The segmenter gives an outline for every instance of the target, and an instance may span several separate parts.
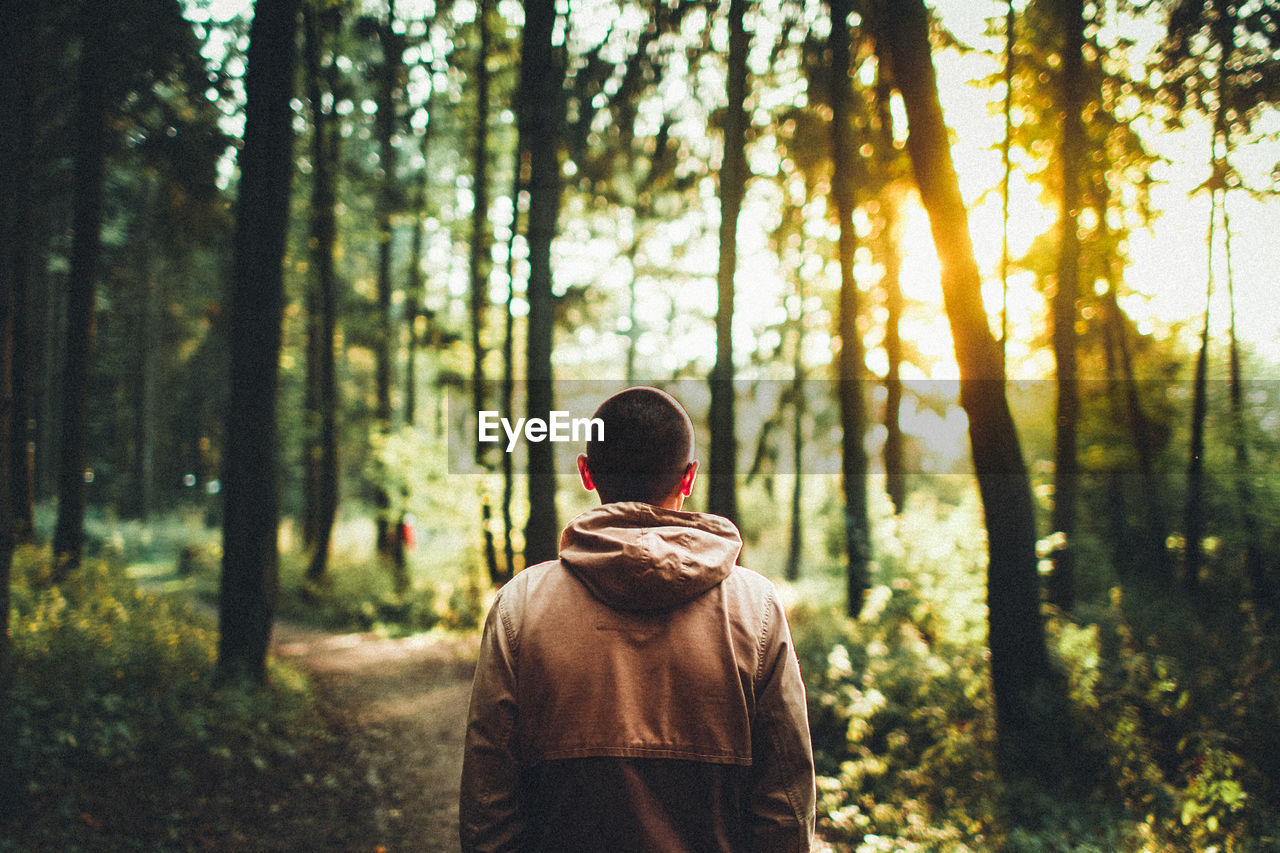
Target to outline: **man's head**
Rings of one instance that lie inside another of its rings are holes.
[[[578,457],[578,466],[584,486],[598,491],[602,502],[637,501],[678,509],[691,492],[698,464],[693,458],[694,434],[691,422],[683,407],[673,397],[655,388],[640,386],[620,391],[603,402],[593,416],[603,421],[603,436],[588,441],[586,452]]]

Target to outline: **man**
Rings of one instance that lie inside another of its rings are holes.
[[[696,479],[692,423],[678,402],[660,390],[637,386],[606,399],[594,415],[603,421],[603,436],[593,435],[577,464],[584,487],[598,491],[602,505],[575,518],[562,533],[559,559],[527,568],[503,588],[488,615],[470,705],[460,804],[462,850],[573,853],[752,851],[782,853],[810,850],[814,826],[814,771],[803,686],[786,618],[770,581],[736,564],[742,541],[732,522],[714,515],[681,511]]]

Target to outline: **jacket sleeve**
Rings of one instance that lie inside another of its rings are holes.
[[[772,853],[804,853],[811,849],[814,837],[816,796],[814,763],[808,722],[806,696],[792,639],[782,606],[774,594],[770,600],[761,641],[759,677],[757,681],[756,710],[752,731],[753,755],[748,819],[756,851]]]
[[[520,850],[525,823],[521,802],[519,758],[517,748],[516,664],[510,627],[504,617],[501,594],[489,612],[484,629],[469,708],[459,803],[459,819],[461,846],[464,853],[495,853]]]

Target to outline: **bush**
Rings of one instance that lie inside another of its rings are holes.
[[[1234,646],[1244,651],[1230,662],[1217,658],[1217,674],[1208,678],[1204,661],[1164,653],[1156,636],[1141,637],[1128,622],[1122,594],[1080,608],[1081,623],[1052,612],[1046,620],[1048,645],[1069,689],[1069,718],[1061,722],[1081,735],[1080,756],[1099,756],[1091,789],[1073,794],[1009,788],[997,772],[994,714],[985,644],[984,556],[974,504],[964,500],[953,510],[922,498],[893,524],[877,525],[875,584],[857,621],[845,618],[839,611],[798,605],[789,612],[808,689],[819,789],[819,823],[822,833],[840,848],[860,851],[1144,851],[1280,851],[1280,821],[1271,765],[1280,728],[1280,680],[1274,664],[1274,640],[1248,620]]]
[[[318,583],[305,579],[305,558],[296,551],[283,556],[281,570],[281,591],[277,617],[339,631],[373,631],[391,636],[400,636],[438,628],[450,630],[474,630],[482,623],[490,598],[490,591],[479,583],[473,571],[458,582],[432,581],[414,575],[409,591],[397,593],[390,573],[374,559],[347,561],[332,560],[324,579]]]
[[[213,684],[216,638],[188,608],[141,590],[120,569],[102,561],[87,561],[61,585],[48,582],[49,551],[29,548],[18,551],[14,566],[12,629],[15,677],[11,707],[17,738],[16,762],[33,804],[21,837],[55,850],[101,844],[103,813],[114,810],[120,836],[143,849],[178,835],[197,817],[202,804],[235,780],[287,766],[323,736],[307,685],[297,671],[273,663],[268,687]]]

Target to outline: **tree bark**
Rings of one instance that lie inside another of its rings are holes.
[[[737,453],[732,334],[737,256],[737,226],[748,179],[745,151],[747,122],[745,103],[747,91],[747,57],[750,37],[745,28],[746,0],[730,0],[728,12],[729,38],[727,93],[723,139],[723,155],[719,178],[720,188],[719,260],[717,273],[716,354],[710,385],[708,491],[708,511],[736,522],[738,514],[736,494],[737,476]]]
[[[1210,308],[1214,284],[1213,263],[1213,242],[1216,229],[1217,193],[1215,189],[1210,195],[1211,206],[1207,240],[1208,250],[1208,263],[1203,322],[1193,378],[1192,404],[1184,512],[1184,524],[1183,585],[1193,600],[1199,588],[1199,577],[1203,561],[1202,539],[1205,525],[1203,487],[1204,474],[1205,424],[1207,412],[1207,387],[1208,353],[1210,337]]]
[[[218,668],[221,678],[244,677],[260,682],[266,679],[265,665],[278,586],[277,534],[279,506],[276,397],[283,308],[283,267],[292,174],[292,111],[289,104],[294,92],[295,40],[299,0],[257,0],[251,31],[246,80],[246,123],[239,163],[241,172],[233,254],[230,331],[230,394],[227,412],[223,481],[224,517]]]
[[[900,414],[903,389],[901,374],[903,351],[900,328],[904,305],[900,279],[901,257],[899,250],[899,200],[891,190],[881,192],[881,250],[885,271],[882,281],[886,314],[884,339],[887,367],[885,382],[886,394],[884,421],[886,432],[883,454],[887,492],[896,513],[900,514],[904,509],[907,497],[906,471],[904,457],[904,437],[901,427]],[[881,74],[876,84],[876,107],[879,119],[882,157],[896,157],[892,114],[890,110],[891,87]]]
[[[144,244],[140,248],[138,269],[142,279],[142,304],[138,306],[136,390],[134,428],[136,485],[133,508],[138,519],[147,521],[154,507],[155,461],[156,444],[157,360],[156,347],[159,334],[163,275],[158,246]],[[153,177],[147,195],[147,213],[159,227],[164,225],[163,192]]]
[[[986,519],[989,558],[987,595],[992,679],[1003,772],[1053,786],[1061,780],[1066,736],[1059,713],[1065,702],[1050,666],[1040,608],[1033,502],[1018,437],[1005,394],[1005,374],[999,346],[988,325],[967,219],[949,147],[930,50],[927,13],[921,0],[879,6],[880,46],[905,104],[909,128],[908,149],[940,262],[943,295],[960,373],[960,402],[968,417],[973,462]]]
[[[104,4],[90,4],[84,12],[80,70],[78,70],[73,231],[67,287],[68,291],[63,376],[58,492],[58,513],[53,542],[54,576],[64,576],[80,564],[84,545],[86,446],[88,423],[88,389],[91,351],[93,346],[96,276],[100,251],[105,169],[108,55],[111,49],[107,34],[112,21]]]
[[[500,405],[503,412],[514,412],[515,366],[515,266],[514,249],[519,226],[519,201],[523,186],[522,171],[524,160],[524,153],[518,141],[514,155],[511,195],[512,213],[506,259],[506,272],[508,287],[506,296],[502,350],[503,373],[500,388]],[[512,508],[514,500],[515,476],[512,454],[502,453],[501,458],[503,485],[501,508],[503,528],[504,582],[515,576],[516,564],[513,538],[514,528]]]
[[[1117,401],[1124,400],[1119,412],[1129,432],[1137,464],[1143,511],[1141,558],[1138,562],[1146,576],[1159,585],[1168,586],[1173,574],[1167,545],[1168,525],[1156,472],[1158,449],[1152,434],[1152,425],[1143,405],[1130,347],[1128,323],[1118,303],[1117,288],[1120,277],[1114,268],[1115,258],[1107,258],[1106,263],[1106,278],[1108,287],[1104,302],[1107,339],[1114,348],[1119,386],[1112,392]],[[1104,193],[1104,190],[1094,192],[1099,201],[1098,219],[1107,243]]]
[[[478,0],[476,14],[479,42],[473,77],[477,96],[472,153],[473,181],[472,191],[473,201],[469,250],[473,410],[479,412],[485,408],[486,393],[484,367],[485,350],[482,339],[487,312],[489,275],[491,266],[490,247],[491,235],[488,228],[489,104],[490,77],[487,64],[490,47],[489,17],[491,0]],[[475,452],[477,462],[484,465],[486,444],[477,441]]]
[[[309,498],[306,524],[310,535],[307,543],[312,552],[305,576],[314,582],[326,574],[332,530],[338,503],[338,455],[336,422],[337,390],[334,345],[336,330],[337,275],[335,267],[336,229],[336,189],[339,138],[332,114],[324,109],[321,70],[322,47],[327,32],[337,32],[337,11],[326,12],[333,22],[317,20],[317,12],[304,6],[303,10],[306,77],[312,124],[312,193],[309,225],[312,265],[315,272],[309,299],[313,313],[309,315],[309,361],[308,394],[310,404],[308,428],[317,431],[309,436],[307,453]]]
[[[554,300],[552,285],[551,250],[556,231],[562,186],[559,148],[564,120],[564,66],[552,42],[556,14],[554,0],[531,0],[525,5],[519,111],[521,147],[530,154],[530,201],[527,228],[529,263],[526,367],[527,385],[527,417],[547,419],[553,406],[552,363]],[[556,557],[559,530],[555,503],[556,485],[553,445],[547,441],[528,444],[528,485],[530,509],[525,532],[525,563],[529,565]]]
[[[27,161],[29,131],[22,119],[29,118],[30,54],[18,44],[0,60],[0,99],[18,111],[17,120],[0,125],[0,828],[21,814],[23,785],[15,762],[17,735],[11,711],[13,672],[12,643],[10,633],[11,577],[15,538],[14,498],[18,493],[10,478],[22,472],[12,448],[26,433],[15,419],[13,372],[18,313],[25,310],[28,268],[24,266],[27,214],[24,204],[29,201]],[[10,23],[21,25],[29,13],[21,10]]]
[[[1251,597],[1258,606],[1269,612],[1275,610],[1276,600],[1275,584],[1266,569],[1261,538],[1261,527],[1251,483],[1252,471],[1248,442],[1248,431],[1243,402],[1243,378],[1236,324],[1234,277],[1232,263],[1230,221],[1226,206],[1226,193],[1224,189],[1222,200],[1222,210],[1229,319],[1229,395],[1231,415],[1235,484],[1244,541],[1244,562],[1245,574],[1249,581]],[[1224,130],[1224,156],[1229,157],[1231,149],[1229,130]]]
[[[1000,269],[1002,301],[999,338],[1002,359],[1007,358],[1008,318],[1008,290],[1010,263],[1009,228],[1010,216],[1010,187],[1012,172],[1011,150],[1013,131],[1013,91],[1017,17],[1013,0],[1007,0],[1005,23],[1005,46],[1003,76],[1005,87],[1005,96],[1003,100],[1003,121],[1004,133],[1001,143],[1002,167],[1001,195],[1002,201],[1002,237]]]
[[[1050,601],[1068,612],[1074,605],[1074,566],[1078,469],[1077,436],[1079,417],[1079,398],[1077,372],[1076,305],[1079,294],[1080,243],[1077,235],[1080,199],[1080,180],[1086,146],[1082,114],[1085,82],[1083,76],[1084,15],[1083,0],[1064,0],[1060,11],[1064,36],[1061,96],[1063,113],[1060,157],[1062,172],[1059,251],[1056,290],[1052,298],[1052,337],[1056,371],[1055,474],[1051,528],[1062,537],[1051,556],[1053,568],[1046,590]]]
[[[791,495],[788,549],[784,576],[790,581],[799,580],[803,543],[803,522],[802,503],[804,435],[803,429],[806,412],[805,387],[805,371],[803,361],[804,318],[803,307],[805,297],[803,284],[797,274],[799,309],[794,320],[795,336],[795,349],[793,354],[792,407],[792,461],[794,478]]]
[[[422,344],[418,329],[418,319],[423,316],[424,279],[422,269],[423,239],[423,226],[427,213],[431,140],[437,118],[433,115],[434,86],[429,85],[424,108],[428,118],[423,133],[420,150],[423,163],[415,179],[414,216],[414,228],[411,241],[409,269],[406,288],[408,343],[405,383],[405,397],[404,420],[411,427],[415,425],[417,413],[417,353]],[[426,64],[429,84],[433,70]],[[428,23],[428,38],[432,24]]]
[[[0,232],[0,265],[9,264],[7,288],[12,288],[10,366],[11,408],[9,440],[7,444],[10,505],[15,543],[34,542],[34,380],[38,364],[31,330],[33,257],[33,173],[35,157],[35,89],[36,83],[35,40],[26,38],[10,52],[12,65],[3,71],[7,93],[3,100],[14,111],[5,131],[6,184],[0,205],[5,205],[6,224]],[[16,4],[17,14],[9,19],[16,32],[27,32],[32,16],[25,4]]]
[[[842,482],[845,500],[844,525],[846,544],[846,614],[855,618],[861,611],[863,599],[870,585],[869,566],[871,558],[870,527],[868,512],[868,458],[865,450],[866,406],[863,388],[865,353],[858,326],[860,303],[858,285],[853,272],[857,240],[853,218],[856,203],[853,171],[857,155],[853,141],[850,114],[851,80],[850,75],[851,37],[847,20],[852,10],[851,0],[829,0],[832,23],[829,44],[831,63],[828,89],[833,118],[830,125],[833,165],[831,195],[839,220],[837,250],[841,280],[839,296],[838,331],[841,343],[838,361],[838,391],[842,430]]]
[[[379,236],[377,270],[377,315],[375,381],[376,389],[375,416],[380,432],[389,436],[392,426],[392,407],[391,394],[395,336],[392,320],[392,300],[394,285],[392,277],[393,217],[398,192],[397,173],[397,151],[394,139],[397,124],[398,96],[404,44],[403,37],[394,31],[395,1],[388,0],[387,19],[377,26],[383,61],[378,70],[376,121],[381,177],[376,204],[376,214]],[[399,593],[408,589],[409,581],[405,572],[404,551],[400,525],[391,513],[392,501],[384,482],[375,483],[377,552],[390,564],[395,588]]]
[[[484,363],[486,353],[483,338],[489,300],[488,291],[491,267],[490,243],[492,238],[488,220],[489,194],[488,188],[489,158],[489,101],[490,79],[488,64],[491,38],[489,22],[490,0],[478,0],[476,18],[479,33],[479,45],[474,74],[477,92],[473,155],[473,201],[470,242],[470,294],[473,408],[477,412],[483,410],[487,399]],[[482,499],[482,532],[487,570],[492,583],[496,586],[505,581],[504,570],[499,566],[492,526],[492,504],[487,485],[483,485]],[[485,452],[487,446],[477,441],[475,452],[477,462],[488,470],[490,464]]]

